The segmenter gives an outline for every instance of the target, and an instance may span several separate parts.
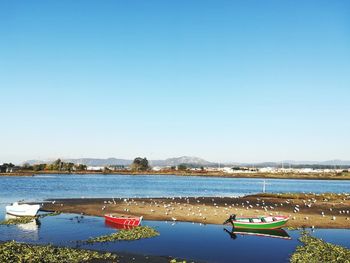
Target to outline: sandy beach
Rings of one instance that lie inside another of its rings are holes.
[[[194,222],[206,224],[221,224],[227,219],[230,214],[236,214],[237,216],[288,215],[290,219],[286,226],[291,227],[339,228],[350,228],[350,194],[259,194],[242,197],[185,197],[163,198],[92,198],[62,199],[48,200],[44,203],[43,210],[101,216],[108,214],[128,215],[143,216],[145,220],[177,221],[190,222]]]

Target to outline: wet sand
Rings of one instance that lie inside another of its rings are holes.
[[[44,204],[43,209],[49,211],[56,211],[68,213],[74,213],[98,216],[109,214],[143,216],[145,220],[176,221],[204,223],[205,224],[221,224],[227,219],[230,214],[235,214],[238,216],[254,216],[287,215],[291,218],[285,227],[304,227],[327,228],[350,228],[350,194],[324,194],[320,195],[312,194],[261,194],[259,195],[251,195],[243,197],[188,197],[160,198],[95,198],[61,199],[49,200]]]

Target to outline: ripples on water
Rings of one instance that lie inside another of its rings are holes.
[[[258,193],[262,191],[262,179],[236,178],[220,178],[185,176],[158,175],[55,175],[50,174],[31,177],[0,177],[0,203],[12,202],[20,199],[31,200],[41,200],[49,198],[90,197],[146,197],[150,196],[154,197],[185,196],[234,196]],[[267,179],[267,192],[313,192],[317,193],[328,192],[340,193],[350,191],[350,181],[322,180],[307,180]]]

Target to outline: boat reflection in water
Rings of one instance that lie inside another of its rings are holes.
[[[34,218],[29,222],[27,223],[22,223],[14,225],[18,228],[18,229],[22,231],[22,235],[26,237],[26,238],[30,240],[35,241],[39,240],[39,228],[41,224],[39,220],[40,219]],[[6,214],[5,216],[5,220],[20,218],[22,217],[13,216],[13,215]]]
[[[105,226],[107,226],[107,227],[119,230],[126,229],[124,230],[129,230],[137,226],[126,225],[113,223],[113,222],[105,220]]]
[[[236,239],[238,234],[239,235],[245,236],[243,235],[253,236],[265,237],[274,238],[278,238],[283,239],[290,240],[291,238],[285,230],[281,229],[240,229],[234,228],[230,231],[225,228],[224,227],[224,231],[228,233],[232,239]]]

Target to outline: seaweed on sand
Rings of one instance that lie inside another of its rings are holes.
[[[295,252],[290,259],[291,263],[309,263],[330,262],[344,262],[350,263],[350,250],[341,246],[328,243],[320,239],[313,237],[306,231],[302,233],[302,234],[299,240],[305,245],[301,246],[298,246]]]

